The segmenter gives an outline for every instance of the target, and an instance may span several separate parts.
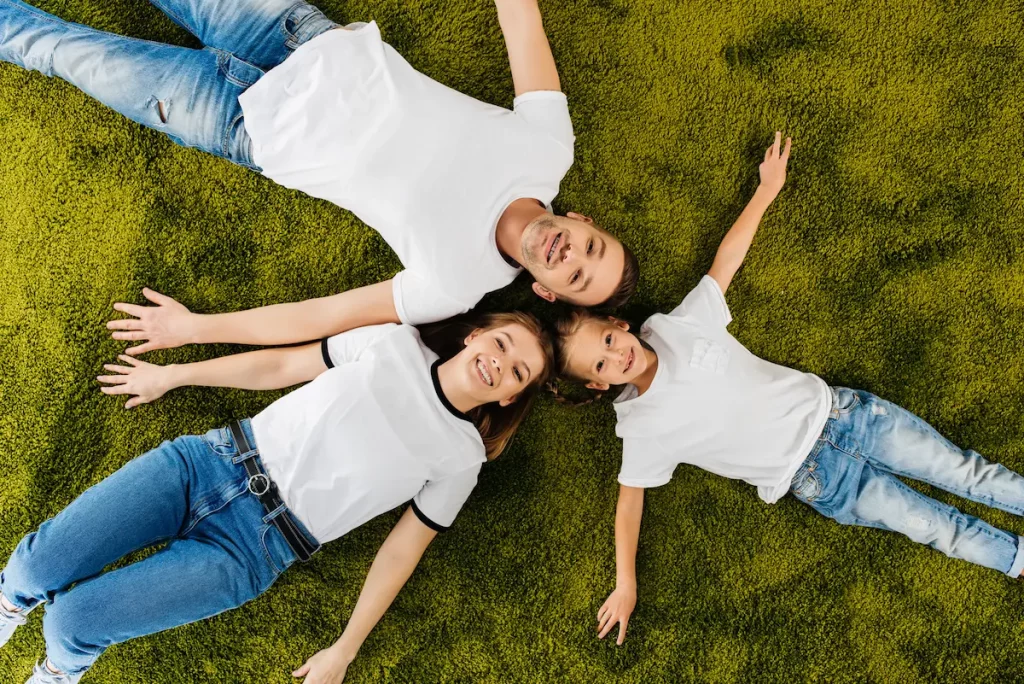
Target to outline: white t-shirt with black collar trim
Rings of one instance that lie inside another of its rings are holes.
[[[640,397],[636,387],[630,384],[614,402],[617,418],[616,434],[623,439],[623,458],[618,482],[629,487],[657,487],[669,482],[677,465],[684,462],[729,478],[741,479],[757,487],[760,498],[771,504],[787,493],[791,480],[823,430],[831,405],[831,393],[826,383],[817,376],[774,364],[755,356],[729,334],[726,328],[732,319],[722,291],[714,278],[706,275],[673,312],[651,316],[641,328],[640,335],[658,354],[658,367],[650,388]]]
[[[516,199],[536,199],[549,207],[573,161],[575,139],[565,94],[554,91],[535,91],[516,96],[511,109],[479,101],[444,85],[419,72],[383,40],[375,22],[325,32],[307,42],[238,97],[244,112],[244,125],[253,142],[253,159],[264,175],[282,185],[331,202],[350,211],[381,234],[405,267],[393,280],[394,301],[400,321],[413,325],[442,320],[471,309],[486,294],[509,285],[521,270],[504,261],[494,239],[498,220],[507,207]]]
[[[387,324],[360,328],[323,340],[322,347],[327,370],[310,383],[284,396],[252,419],[252,427],[264,466],[291,511],[322,544],[337,538],[375,517],[411,500],[415,513],[425,525],[439,531],[451,525],[476,484],[480,467],[486,460],[485,446],[474,424],[446,400],[437,381],[438,356],[423,344],[415,327]]]

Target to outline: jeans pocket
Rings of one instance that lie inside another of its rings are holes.
[[[838,387],[833,389],[834,397],[832,412],[838,414],[845,414],[850,412],[860,404],[860,399],[859,395],[856,391],[846,388]]]
[[[295,50],[300,46],[318,36],[326,31],[338,27],[335,23],[330,20],[317,8],[303,0],[294,6],[285,16],[281,25],[281,30],[284,35],[286,47],[291,50]]]
[[[230,53],[218,50],[218,65],[221,73],[228,81],[241,88],[245,89],[253,85],[264,75],[264,71],[257,67],[242,60]]]
[[[202,438],[207,446],[216,456],[227,459],[230,459],[237,454],[237,450],[230,435],[230,431],[226,428],[220,428],[211,430],[204,434]]]
[[[820,480],[813,470],[808,464],[804,464],[793,478],[791,485],[791,490],[795,497],[807,503],[811,503],[820,497],[822,488]]]
[[[296,561],[294,553],[288,545],[280,531],[271,523],[265,523],[260,529],[261,545],[266,562],[274,574],[275,579]]]

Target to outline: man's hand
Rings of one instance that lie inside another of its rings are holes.
[[[603,639],[608,635],[616,624],[620,625],[616,645],[620,645],[624,642],[629,619],[636,605],[637,599],[636,586],[628,587],[617,586],[598,612],[598,638]]]
[[[760,176],[760,185],[769,195],[770,200],[774,200],[784,185],[786,178],[786,170],[791,148],[791,138],[787,137],[785,141],[785,148],[781,146],[782,136],[781,131],[776,131],[774,144],[767,149],[765,155],[763,163],[759,166]]]
[[[144,362],[125,355],[119,355],[118,359],[129,365],[124,366],[112,364],[105,364],[104,369],[116,374],[98,376],[96,380],[107,385],[101,388],[102,392],[109,395],[133,395],[125,405],[126,409],[154,401],[176,386],[173,380],[173,366],[160,366]]]
[[[320,651],[306,661],[306,663],[292,673],[292,677],[303,678],[303,684],[342,684],[348,667],[354,657],[340,651],[334,646]]]
[[[173,299],[145,287],[142,294],[156,306],[142,306],[125,303],[114,303],[114,309],[134,317],[109,321],[106,328],[116,331],[111,334],[114,340],[145,341],[144,343],[127,349],[126,354],[136,356],[153,350],[175,348],[193,342],[193,330],[197,315],[193,314],[184,306]]]

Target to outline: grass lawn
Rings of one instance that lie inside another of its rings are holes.
[[[1024,9],[1011,0],[715,0],[549,0],[541,4],[577,129],[576,161],[555,207],[590,214],[634,247],[644,267],[639,293],[626,314],[637,319],[675,305],[709,266],[717,244],[755,187],[759,159],[777,127],[795,137],[789,183],[770,212],[729,294],[735,337],[764,358],[819,374],[831,384],[864,388],[916,411],[956,442],[1024,471],[1024,227]],[[640,602],[622,648],[595,639],[596,611],[614,585],[613,523],[620,449],[609,404],[571,410],[543,400],[507,454],[490,466],[452,531],[440,537],[350,669],[350,682],[509,682],[1014,681],[1024,669],[1024,585],[880,531],[840,527],[790,497],[767,507],[750,486],[681,466],[670,484],[648,494],[638,562]],[[64,83],[2,64],[0,79],[0,556],[81,492],[158,442],[256,413],[280,395],[190,388],[133,412],[100,393],[92,378],[122,349],[103,329],[115,300],[140,301],[143,285],[172,295],[196,311],[215,312],[325,295],[390,277],[401,267],[382,239],[347,213],[134,125]],[[111,648],[84,680],[97,683],[290,682],[290,670],[340,634],[373,556],[399,514],[381,516],[289,572],[261,599],[215,619]],[[493,5],[479,0],[326,0],[318,4],[339,23],[376,18],[387,41],[430,76],[483,100],[510,106],[513,90]],[[44,10],[109,31],[190,46],[195,42],[144,0],[38,0]],[[43,650],[40,610],[0,655],[0,682],[21,682]],[[549,313],[520,281],[484,305]],[[1024,520],[924,489],[1005,529],[1024,534]],[[234,351],[222,346],[158,352],[150,360],[179,363]]]

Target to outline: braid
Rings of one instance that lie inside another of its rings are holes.
[[[562,394],[557,385],[557,381],[550,381],[544,388],[552,394],[556,402],[563,405],[574,407],[589,405],[601,399],[604,394],[597,392],[591,392],[590,397],[586,399],[574,400]]]

